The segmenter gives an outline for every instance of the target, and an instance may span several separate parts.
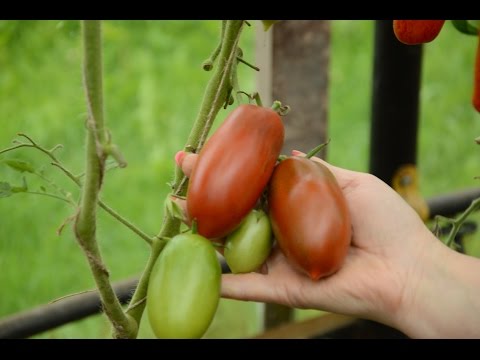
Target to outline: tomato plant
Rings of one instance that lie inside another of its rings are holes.
[[[296,157],[290,157],[280,163],[274,170],[270,184],[268,201],[269,205],[269,213],[275,237],[282,251],[292,264],[315,280],[333,273],[340,268],[347,253],[351,239],[351,222],[346,200],[333,174],[323,165],[306,158]]]
[[[216,255],[215,249],[209,240],[197,234],[180,234],[168,241],[153,267],[149,282],[146,306],[151,327],[156,336],[160,338],[200,338],[207,330],[216,312],[220,296],[220,286],[221,268]]]
[[[197,221],[198,233],[208,238],[221,237],[226,235],[235,229],[253,208],[269,180],[282,147],[284,139],[284,129],[280,116],[272,109],[254,105],[241,105],[232,111],[223,123],[205,144],[200,153],[191,175],[187,195],[187,209],[190,219]]]
[[[431,42],[437,37],[443,27],[445,20],[393,20],[393,30],[398,40],[405,44],[411,45]]]
[[[268,216],[261,210],[252,210],[248,216],[244,219],[239,227],[227,237],[225,244],[224,256],[227,263],[233,273],[245,273],[254,271],[260,267],[265,261],[270,253],[273,242],[271,226]]]

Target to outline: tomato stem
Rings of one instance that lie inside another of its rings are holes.
[[[198,226],[197,221],[195,218],[192,222],[192,224],[191,228],[192,234],[198,234]]]
[[[109,280],[109,273],[103,261],[100,249],[97,242],[96,233],[96,210],[99,199],[99,195],[105,170],[105,162],[107,155],[105,151],[106,139],[104,120],[102,70],[102,51],[101,20],[84,20],[81,22],[84,54],[83,61],[83,75],[88,117],[87,121],[86,166],[85,182],[82,188],[82,195],[79,210],[75,218],[74,230],[75,236],[88,261],[92,273],[100,294],[104,310],[113,327],[113,336],[119,338],[130,338],[135,337],[138,330],[137,325],[131,318],[126,316]]]
[[[457,234],[463,224],[472,213],[480,209],[480,197],[471,202],[470,206],[461,214],[455,219],[448,218],[438,215],[435,217],[437,225],[439,220],[442,220],[451,224],[452,227],[448,236],[444,242],[446,246],[453,247],[455,244],[454,240]]]
[[[330,143],[330,139],[328,139],[327,142],[324,143],[319,145],[308,152],[305,156],[305,158],[309,159],[316,155],[317,154],[326,146]]]
[[[251,95],[253,99],[255,99],[257,105],[262,107],[263,105],[262,101],[261,100],[260,94],[257,92],[255,92]]]
[[[237,106],[241,104],[240,89],[238,81],[237,69],[238,61],[242,53],[241,49],[237,47],[237,54],[236,58],[237,60],[233,65],[231,70],[231,74],[230,83],[233,90],[234,95],[237,102]],[[227,97],[227,101],[229,100]]]
[[[261,71],[259,70],[261,69],[256,66],[248,62],[241,57],[239,56],[237,56],[237,60],[242,63],[253,69],[257,71]]]
[[[226,21],[222,19],[222,24],[220,41],[219,42],[217,46],[212,53],[209,58],[204,61],[202,65],[203,70],[207,71],[211,71],[213,68],[213,64],[218,56],[220,52],[221,49],[223,36],[225,32]]]
[[[204,97],[198,114],[185,145],[185,152],[187,146],[191,146],[198,153],[206,140],[215,118],[227,98],[227,94],[231,84],[231,73],[237,62],[236,55],[242,28],[244,21],[240,20],[227,20],[225,24],[225,29],[222,35],[222,44],[218,58],[218,65],[214,71],[210,80],[205,90]],[[184,194],[186,189],[188,179],[185,177],[181,169],[177,167],[175,171],[174,188],[174,194]]]

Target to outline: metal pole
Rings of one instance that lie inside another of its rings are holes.
[[[419,93],[421,77],[422,45],[404,45],[397,40],[393,32],[393,25],[391,20],[377,20],[375,26],[375,42],[373,80],[371,132],[370,155],[370,172],[391,185],[392,176],[402,164],[416,164],[417,134],[419,111]]]

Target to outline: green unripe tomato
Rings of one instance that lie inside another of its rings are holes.
[[[217,309],[220,296],[221,268],[214,248],[210,241],[197,234],[180,234],[168,241],[153,267],[149,282],[147,294],[147,308],[149,320],[152,330],[158,338],[201,338],[211,324]]]
[[[224,256],[227,263],[233,273],[246,273],[254,271],[262,265],[269,255],[271,250],[273,241],[271,225],[268,217],[262,210],[252,210],[242,222],[240,226],[234,231],[228,235],[225,243]]]

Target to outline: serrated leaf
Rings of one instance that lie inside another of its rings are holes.
[[[28,162],[21,160],[11,159],[7,159],[3,161],[10,167],[15,170],[23,173],[24,172],[34,173],[35,171],[34,167]]]
[[[460,32],[464,34],[471,35],[478,35],[478,31],[476,27],[472,25],[471,21],[467,20],[451,20],[452,23],[456,29]]]
[[[10,184],[6,182],[0,182],[0,198],[8,197],[12,195],[13,194],[12,191]]]

